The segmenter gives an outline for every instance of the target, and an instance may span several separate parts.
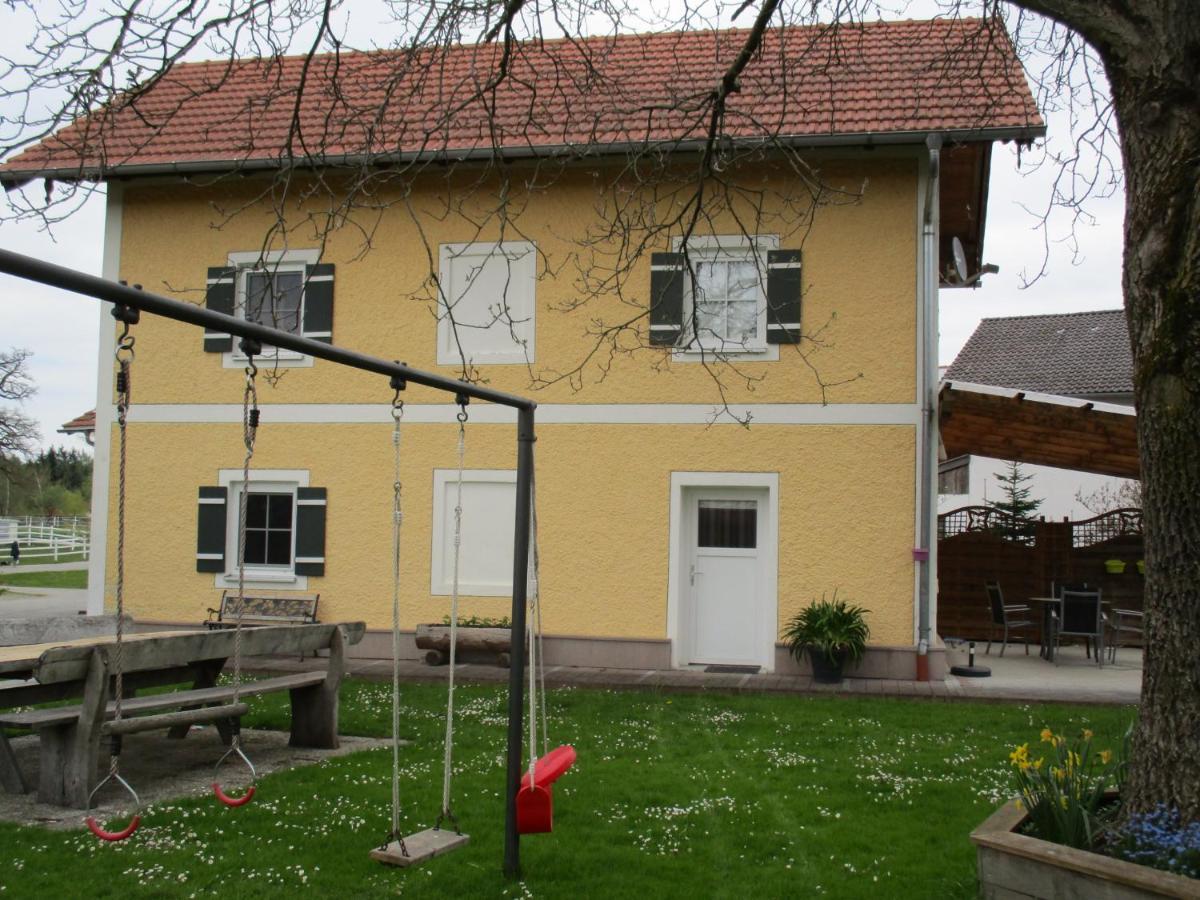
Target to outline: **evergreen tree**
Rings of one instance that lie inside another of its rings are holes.
[[[1002,497],[997,500],[986,500],[988,507],[1004,514],[1004,519],[998,530],[1005,536],[1016,539],[1032,534],[1033,515],[1042,504],[1043,499],[1032,499],[1032,488],[1026,484],[1034,477],[1025,471],[1019,462],[1009,461],[1007,472],[995,474],[995,478],[1000,484]]]

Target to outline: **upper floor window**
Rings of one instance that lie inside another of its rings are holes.
[[[229,254],[225,265],[208,269],[206,304],[208,308],[291,334],[326,343],[332,343],[334,265],[318,263],[319,251],[314,249],[276,252],[237,252]],[[204,345],[205,351],[224,353],[226,365],[240,366],[246,358],[230,335],[205,329]],[[295,365],[311,365],[311,358],[289,349],[264,346],[263,357],[273,362]]]
[[[439,365],[525,363],[534,360],[536,260],[536,246],[529,242],[443,244],[440,249],[439,306],[437,361]]]
[[[651,254],[650,343],[674,348],[678,354],[713,352],[744,354],[763,359],[777,359],[777,344],[798,342],[800,333],[800,250],[778,250],[778,235],[708,235],[689,238],[685,254],[681,239],[675,239],[675,252]]]

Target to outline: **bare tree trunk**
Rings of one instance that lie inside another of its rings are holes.
[[[1120,126],[1127,184],[1123,287],[1135,366],[1135,391],[1143,485],[1146,558],[1146,648],[1140,713],[1133,739],[1127,797],[1130,812],[1149,810],[1161,802],[1180,810],[1185,820],[1200,820],[1200,64],[1200,20],[1179,2],[1144,3],[1140,40],[1105,54]]]

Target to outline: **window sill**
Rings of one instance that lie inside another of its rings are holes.
[[[314,357],[290,352],[282,352],[277,356],[269,351],[255,358],[255,363],[258,368],[265,369],[278,368],[282,369],[291,368],[312,367],[314,363]],[[223,353],[222,368],[233,369],[244,369],[248,361],[248,357],[237,351]]]
[[[777,361],[779,357],[779,344],[770,344],[763,348],[745,349],[734,347],[694,349],[673,349],[672,358],[677,361],[684,362],[698,362],[719,356],[742,362],[765,361]]]
[[[284,589],[307,590],[307,576],[299,576],[290,571],[251,570],[246,569],[244,582],[246,588],[272,589],[279,589],[288,586]],[[215,578],[215,586],[219,588],[236,588],[238,584],[237,572],[217,574]]]

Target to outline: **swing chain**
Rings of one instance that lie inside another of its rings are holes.
[[[249,493],[249,471],[255,448],[255,444],[260,417],[256,386],[257,367],[254,360],[256,354],[261,352],[261,344],[245,338],[240,345],[247,358],[243,404],[243,441],[246,451],[243,464],[242,488],[239,499],[238,550],[238,599],[234,639],[233,704],[240,701],[242,628],[245,602],[245,559],[247,512]],[[249,767],[253,778],[254,768],[240,751],[241,741],[240,728],[235,727],[232,734],[231,751],[237,751]]]
[[[434,829],[439,829],[443,820],[448,819],[453,823],[457,834],[461,834],[461,830],[451,808],[451,789],[453,762],[455,669],[456,659],[458,617],[460,558],[462,526],[462,490],[465,461],[465,426],[469,417],[467,411],[469,396],[460,392],[455,399],[460,408],[456,418],[458,422],[457,458],[458,467],[454,513],[453,572],[450,618],[448,692],[444,760],[442,809]]]
[[[398,376],[392,376],[390,384],[394,391],[391,408],[393,424],[394,470],[392,524],[393,578],[392,617],[392,655],[393,659],[392,698],[392,803],[391,835],[380,849],[385,849],[392,840],[397,841],[403,856],[410,856],[400,826],[400,761],[399,757],[400,725],[400,570],[401,532],[403,517],[401,467],[401,426],[404,413],[404,401],[400,393],[406,389],[406,381]]]
[[[127,475],[127,420],[131,397],[131,365],[135,357],[135,338],[130,333],[130,326],[138,321],[138,310],[116,305],[111,312],[122,324],[122,330],[117,340],[114,356],[119,368],[116,378],[116,413],[119,431],[118,512],[117,533],[117,571],[115,588],[116,636],[114,651],[114,719],[120,721],[123,715],[124,597],[125,518]],[[109,776],[117,776],[121,746],[119,739],[114,739],[110,756]]]

